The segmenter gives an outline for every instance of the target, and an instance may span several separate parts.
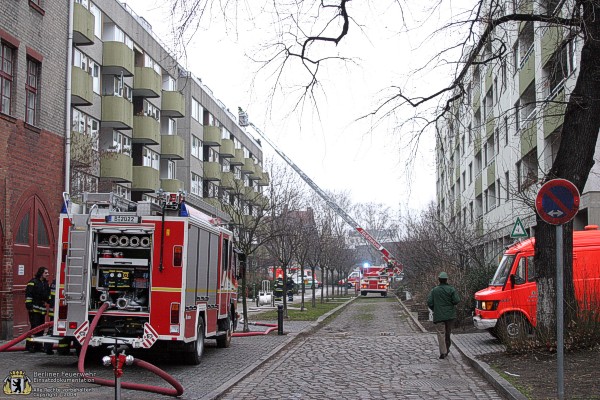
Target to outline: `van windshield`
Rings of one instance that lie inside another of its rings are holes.
[[[506,282],[511,270],[511,268],[514,262],[515,256],[513,255],[504,255],[497,269],[495,274],[490,283],[491,286],[503,286]]]

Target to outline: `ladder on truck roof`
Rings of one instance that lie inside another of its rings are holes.
[[[333,210],[347,223],[359,232],[365,240],[380,252],[382,257],[391,269],[394,274],[399,274],[402,270],[402,264],[398,262],[396,258],[368,232],[364,229],[348,214],[339,206],[331,200],[329,196],[288,157],[257,127],[249,121],[247,114],[239,107],[239,124],[243,127],[251,126],[273,149],[278,154],[326,203]]]

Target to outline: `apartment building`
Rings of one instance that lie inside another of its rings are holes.
[[[149,23],[119,0],[73,0],[65,2],[42,0],[14,0],[10,4],[0,3],[1,78],[0,141],[0,171],[3,189],[0,204],[6,211],[0,218],[0,258],[2,265],[0,284],[1,337],[8,338],[28,330],[28,322],[24,304],[24,287],[40,265],[53,267],[56,259],[56,232],[63,191],[69,191],[74,203],[84,191],[114,192],[133,200],[155,201],[160,190],[168,192],[185,191],[189,203],[226,222],[233,221],[226,207],[241,207],[244,216],[256,215],[256,207],[267,204],[261,188],[269,183],[269,176],[262,169],[262,149],[238,124],[237,119],[198,78],[183,68],[153,32]]]
[[[25,286],[40,266],[51,266],[55,259],[57,225],[65,179],[64,144],[67,121],[65,95],[66,87],[67,31],[69,11],[67,2],[36,0],[16,0],[0,3],[0,208],[0,310],[0,338],[13,337],[13,326],[26,326],[28,321],[25,305]]]
[[[439,138],[436,144],[437,176],[437,199],[439,216],[456,230],[471,231],[477,236],[487,260],[492,261],[502,253],[504,247],[514,241],[510,236],[517,217],[521,220],[529,234],[533,236],[536,222],[534,202],[543,178],[552,165],[561,139],[561,128],[565,106],[577,78],[579,53],[582,45],[580,38],[569,36],[569,32],[565,29],[538,22],[516,22],[499,26],[478,56],[478,60],[485,60],[500,52],[505,44],[505,55],[487,63],[472,65],[463,82],[465,94],[459,104],[455,104],[444,123],[438,125]],[[589,224],[600,224],[600,170],[596,162],[581,196],[580,210],[574,220],[574,229],[580,229]],[[565,17],[571,2],[521,0],[505,2],[494,11],[496,16],[514,12],[525,13],[554,13]]]

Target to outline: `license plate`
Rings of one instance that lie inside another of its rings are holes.
[[[110,215],[106,216],[106,222],[119,223],[140,223],[140,218],[139,216],[127,215]]]

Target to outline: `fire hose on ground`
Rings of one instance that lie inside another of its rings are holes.
[[[120,387],[128,389],[152,392],[172,396],[180,396],[184,391],[182,385],[170,375],[161,369],[149,363],[142,360],[134,359],[133,364],[145,369],[162,378],[170,384],[175,389],[163,388],[163,387],[140,384],[129,382],[122,382]],[[78,361],[78,371],[87,379],[94,383],[105,386],[115,386],[115,382],[109,379],[97,378],[93,376],[87,375],[84,368],[85,356],[93,332],[103,312],[108,308],[109,304],[105,302],[100,308],[89,326],[88,334],[85,338]]]
[[[253,323],[249,322],[247,323],[251,325],[262,326],[270,327],[265,331],[261,331],[243,332],[238,332],[232,333],[233,338],[234,337],[245,337],[252,336],[267,335],[278,328],[278,324],[259,323],[257,322]]]
[[[182,395],[184,390],[181,384],[173,377],[161,369],[143,360],[134,359],[133,364],[145,369],[162,378],[170,384],[174,389],[165,388],[158,386],[145,385],[128,382],[122,382],[120,387],[129,389],[157,393],[176,397]],[[85,357],[92,334],[102,314],[110,304],[104,303],[92,321],[80,352],[78,364],[78,371],[88,382],[106,386],[115,386],[115,381],[91,376],[86,373],[84,367]],[[53,326],[54,322],[47,322],[22,334],[16,338],[0,346],[0,352],[9,351],[23,351],[26,347],[13,347],[18,343],[32,335]]]

